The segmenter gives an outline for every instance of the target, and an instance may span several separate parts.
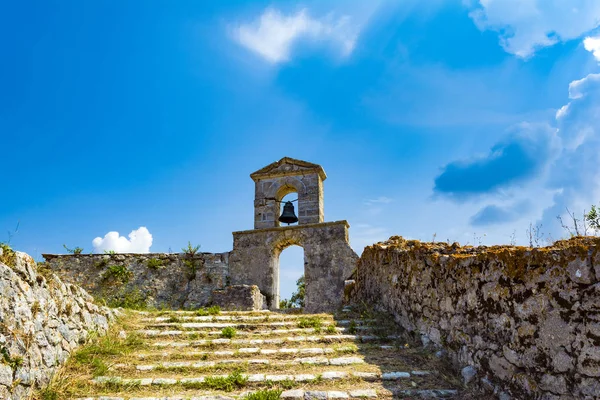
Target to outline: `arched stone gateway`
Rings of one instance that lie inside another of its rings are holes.
[[[358,258],[348,243],[348,221],[324,222],[323,207],[323,182],[326,178],[324,170],[318,165],[286,157],[252,174],[251,178],[255,181],[255,230],[233,232],[234,244],[229,260],[232,284],[256,284],[267,298],[269,308],[276,309],[279,305],[279,256],[282,250],[291,245],[297,245],[304,248],[304,269],[306,290],[305,305],[306,312],[317,312],[332,311],[340,305],[343,298],[344,282],[351,274]],[[279,201],[286,195],[293,192],[298,193],[298,225],[288,226],[280,226],[278,219],[280,211]]]

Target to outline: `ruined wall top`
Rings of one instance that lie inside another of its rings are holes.
[[[280,215],[280,201],[287,195],[291,193],[298,193],[298,225],[320,223],[324,222],[323,199],[323,182],[326,178],[325,170],[319,165],[300,160],[285,157],[280,160],[269,165],[249,175],[255,181],[255,197],[254,206],[255,210],[254,229],[272,228],[280,226],[278,219]]]

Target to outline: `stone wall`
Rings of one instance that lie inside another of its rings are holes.
[[[462,247],[455,245],[424,243],[393,237],[388,241],[367,247],[361,256],[355,276],[353,299],[365,301],[393,314],[402,327],[421,336],[422,340],[445,348],[455,365],[463,369],[465,379],[494,391],[503,399],[600,399],[600,238],[581,238],[558,242],[548,248],[502,247]]]
[[[43,255],[49,268],[67,281],[80,285],[94,295],[107,300],[110,305],[130,305],[134,304],[162,308],[196,308],[211,304],[213,290],[224,288],[229,282],[228,253],[198,253],[192,256],[184,253],[180,254],[152,253],[148,254],[95,254]]]
[[[108,329],[108,324],[114,313],[107,308],[95,305],[91,296],[79,287],[64,283],[58,277],[50,275],[46,278],[39,273],[33,259],[24,253],[0,249],[0,399],[13,400],[29,398],[34,389],[42,387],[47,384],[56,368],[63,363],[76,346],[84,342],[90,332],[95,331],[102,334]]]

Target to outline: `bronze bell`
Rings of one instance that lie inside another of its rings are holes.
[[[292,223],[298,222],[298,218],[295,214],[294,209],[292,202],[288,201],[284,204],[283,212],[279,218],[278,220],[283,223],[287,223],[288,225]]]

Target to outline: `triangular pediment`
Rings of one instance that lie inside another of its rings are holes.
[[[323,169],[320,165],[301,160],[285,157],[277,161],[272,163],[254,172],[249,176],[254,180],[275,176],[294,175],[299,175],[313,172],[319,174],[322,180],[326,180],[326,175]]]

